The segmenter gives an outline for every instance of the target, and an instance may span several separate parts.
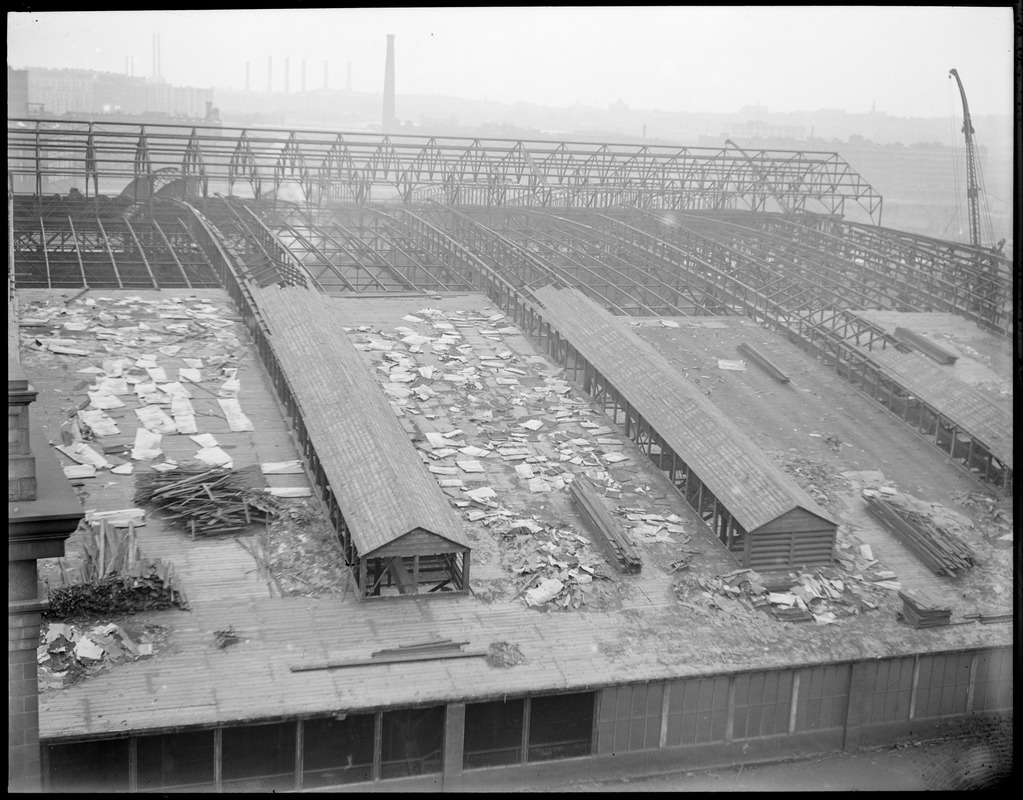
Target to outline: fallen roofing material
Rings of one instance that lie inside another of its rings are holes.
[[[820,519],[822,528],[837,529],[837,522],[762,452],[760,448],[650,346],[579,291],[548,286],[533,292],[544,308],[543,317],[597,370],[622,391],[629,404],[642,415],[673,451],[678,454],[746,531],[752,533],[790,514],[808,513]]]
[[[327,299],[303,288],[270,286],[253,292],[259,309],[270,329],[272,346],[286,369],[286,377],[301,405],[301,414],[358,553],[361,558],[398,555],[397,549],[388,547],[405,537],[417,548],[428,547],[430,553],[469,551],[469,545],[445,495],[423,465],[386,398],[342,328],[335,323]],[[424,535],[432,544],[412,543]]]
[[[978,390],[958,378],[918,353],[899,353],[891,349],[869,351],[870,358],[907,390],[941,413],[963,433],[975,438],[987,448],[991,455],[1011,469],[1013,464],[1012,441],[1013,426],[1011,417]]]

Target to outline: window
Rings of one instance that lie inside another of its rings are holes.
[[[308,720],[303,723],[303,784],[306,789],[347,783],[370,781],[372,777],[374,746],[375,714],[349,716],[344,719],[329,718]]]
[[[126,792],[129,787],[129,739],[121,739],[79,742],[62,745],[50,745],[48,749],[49,763],[49,792]]]
[[[257,792],[295,788],[295,722],[281,724],[228,728],[222,730],[222,775],[224,791]]]
[[[586,693],[548,696],[532,698],[530,702],[528,760],[532,762],[591,755],[592,750],[593,732],[594,692]]]
[[[183,789],[212,788],[214,779],[214,732],[209,730],[174,734],[139,737],[137,741],[137,785],[139,791],[149,791],[173,789]]]
[[[439,706],[425,709],[407,709],[382,712],[381,779],[437,773],[441,772],[445,716],[445,707]]]
[[[465,717],[463,755],[463,768],[468,769],[522,763],[522,749],[523,718],[525,701],[518,699],[505,702],[496,702],[466,704]]]

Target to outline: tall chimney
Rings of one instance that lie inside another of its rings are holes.
[[[152,54],[151,65],[152,79],[155,84],[157,77],[157,37],[155,32],[152,37]]]
[[[272,56],[268,56],[268,93],[272,93],[273,89],[272,84]]]
[[[246,61],[245,66],[245,91],[248,92],[250,91],[250,72],[251,62]]]
[[[352,92],[352,62],[349,61],[347,64],[347,76],[346,91],[350,93]]]
[[[126,75],[130,75],[129,63],[130,63],[129,56],[125,55],[125,73]]]
[[[387,132],[393,129],[395,125],[395,86],[394,43],[395,35],[387,33],[387,42],[383,107],[383,131]]]
[[[288,93],[290,89],[290,57],[285,57],[284,89],[285,93]]]
[[[158,79],[162,79],[162,44],[160,35],[157,33],[156,40],[156,73]]]

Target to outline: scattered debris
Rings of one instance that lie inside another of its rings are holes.
[[[121,626],[111,622],[100,622],[87,627],[55,621],[42,624],[40,632],[40,644],[37,649],[38,678],[41,691],[64,689],[114,665],[151,657],[154,652],[154,632],[163,631],[157,626],[147,626],[142,635],[133,639]]]
[[[241,642],[241,638],[236,633],[232,626],[225,630],[218,630],[213,632],[215,644],[218,648],[223,649]]]

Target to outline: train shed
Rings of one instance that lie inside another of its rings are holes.
[[[549,349],[578,379],[581,375],[585,390],[608,409],[616,423],[623,413],[626,432],[669,475],[671,481],[743,567],[765,570],[832,563],[838,523],[766,456],[748,436],[742,432],[659,354],[578,290],[547,286],[533,293],[543,307],[539,334]]]
[[[338,515],[346,559],[354,572],[360,598],[469,590],[470,548],[445,495],[425,468],[380,389],[367,370],[344,331],[330,324],[324,297],[304,288],[272,286],[253,291],[256,302],[270,333],[269,341],[284,374],[274,376],[276,382],[290,384],[290,398],[301,398],[301,413],[308,435],[307,452],[313,448],[327,485],[321,488],[331,512]]]

